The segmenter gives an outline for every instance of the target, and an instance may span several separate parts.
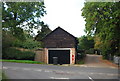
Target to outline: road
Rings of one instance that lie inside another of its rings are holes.
[[[35,64],[31,64],[17,63],[3,62],[3,69],[5,72],[6,76],[10,79],[88,79],[90,81],[97,81],[94,79],[118,79],[118,70],[117,68],[109,67],[92,67],[86,66],[88,67],[84,66],[68,66],[52,65],[47,65]]]
[[[102,61],[101,62],[102,58],[102,55],[91,55],[87,54],[86,56],[85,63],[84,65],[88,67],[101,67],[105,68],[114,67],[110,65],[105,63]]]

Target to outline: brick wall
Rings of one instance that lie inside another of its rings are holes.
[[[71,63],[71,64],[75,64],[75,58],[76,52],[75,48],[71,48],[70,51],[71,49],[71,56],[70,54],[71,58],[70,56],[72,62]]]
[[[44,58],[45,63],[49,64],[48,63],[48,49],[46,48],[44,48],[45,53],[44,51],[45,60]]]

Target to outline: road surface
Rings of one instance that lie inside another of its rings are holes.
[[[86,66],[88,67],[84,66],[68,66],[52,65],[47,65],[35,64],[31,64],[17,63],[3,62],[3,69],[6,75],[9,79],[88,79],[90,81],[96,81],[95,79],[118,79],[118,68],[112,67],[92,67]],[[89,65],[91,64],[89,63],[88,63]],[[115,80],[111,80],[113,81]]]
[[[86,57],[84,66],[85,65],[88,67],[101,67],[105,68],[106,66],[106,68],[113,67],[115,66],[112,66],[103,62],[104,61],[100,61],[102,60],[102,55],[91,55],[87,54]]]

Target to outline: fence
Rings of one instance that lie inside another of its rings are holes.
[[[35,59],[35,61],[44,62],[45,60],[44,49],[38,49],[34,51],[36,53],[34,61]]]

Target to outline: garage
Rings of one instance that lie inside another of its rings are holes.
[[[49,64],[53,64],[53,57],[57,57],[58,59],[58,64],[62,64],[60,63],[65,64],[70,64],[70,50],[49,50],[48,55],[49,53],[48,57],[49,61],[48,59],[49,63]]]
[[[77,46],[78,42],[76,37],[75,37],[60,27],[57,28],[45,36],[42,40],[43,44],[42,44],[44,48],[43,55],[44,62],[47,64],[54,64],[56,62],[55,59],[53,61],[53,57],[57,57],[58,59],[57,58],[58,62],[56,63],[61,64],[75,64],[75,60],[76,56],[77,52],[76,54]]]

